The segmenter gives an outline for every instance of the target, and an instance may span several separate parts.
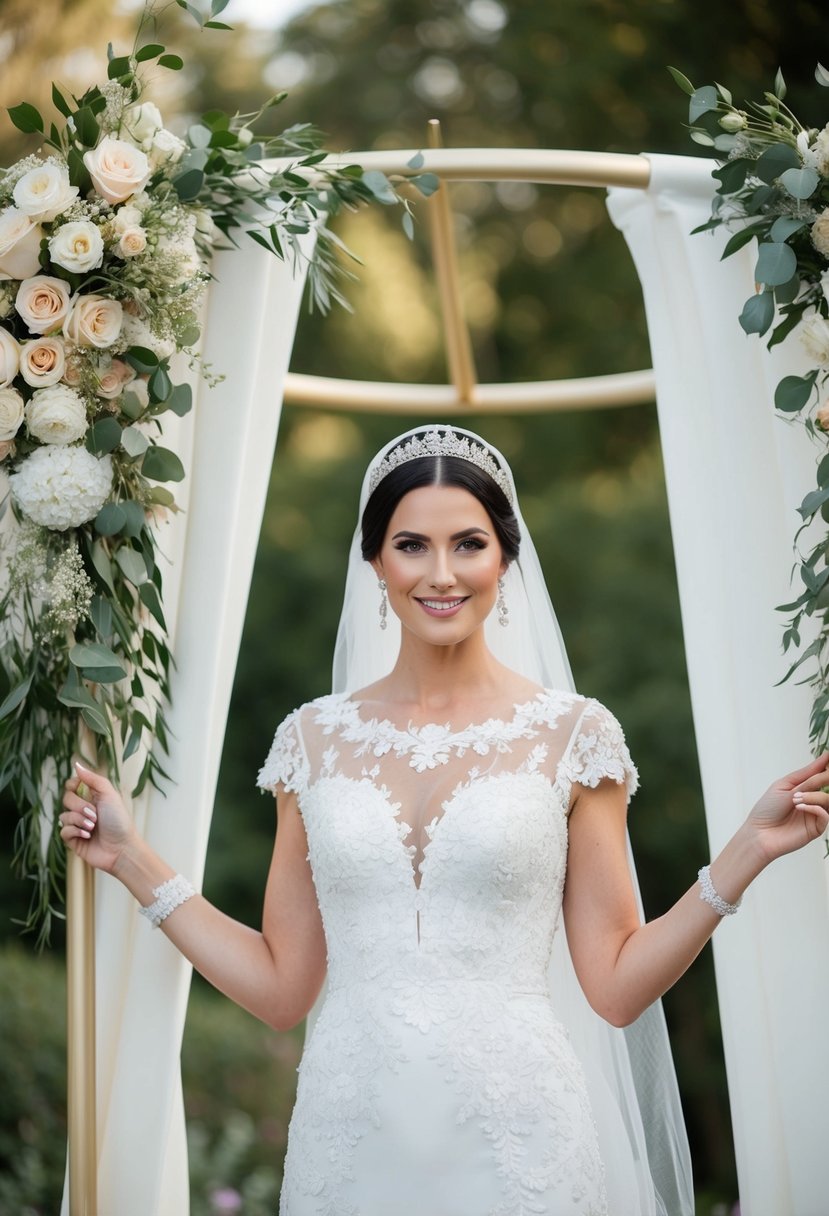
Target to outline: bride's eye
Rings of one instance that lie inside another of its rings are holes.
[[[485,549],[487,547],[485,543],[473,537],[469,537],[460,542],[459,549],[467,551],[472,551]]]
[[[394,545],[395,549],[402,552],[416,552],[422,550],[423,547],[421,542],[414,540],[404,540]]]

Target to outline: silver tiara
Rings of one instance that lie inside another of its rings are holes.
[[[434,427],[421,435],[416,435],[391,450],[371,472],[369,482],[369,494],[373,493],[378,484],[394,469],[414,459],[430,456],[453,456],[470,462],[488,474],[503,491],[509,502],[513,503],[512,487],[509,479],[490,452],[479,444],[447,428]]]

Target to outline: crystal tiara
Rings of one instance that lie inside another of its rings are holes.
[[[453,456],[470,462],[488,474],[503,491],[511,505],[513,498],[510,480],[489,451],[478,443],[447,428],[435,427],[415,436],[392,449],[371,472],[369,482],[369,495],[373,492],[382,480],[394,469],[414,459],[429,456]]]

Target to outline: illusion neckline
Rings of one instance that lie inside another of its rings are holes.
[[[513,703],[513,711],[510,717],[491,716],[481,721],[470,722],[466,726],[455,728],[448,723],[432,722],[416,725],[410,722],[404,728],[388,718],[373,717],[369,719],[364,718],[359,710],[369,703],[346,692],[340,694],[342,705],[350,708],[354,724],[369,730],[380,730],[392,732],[402,737],[421,739],[427,732],[433,737],[438,731],[444,739],[452,739],[485,729],[508,729],[514,726],[518,719],[525,716],[551,697],[565,695],[563,690],[543,688],[525,701]]]

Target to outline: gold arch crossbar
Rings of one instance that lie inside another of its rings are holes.
[[[428,410],[433,416],[448,415],[459,409],[478,412],[532,412],[609,407],[654,401],[655,385],[652,370],[567,380],[480,385],[476,381],[468,330],[462,313],[460,282],[449,205],[443,183],[451,181],[520,181],[549,184],[646,189],[650,181],[650,161],[643,155],[538,149],[446,149],[441,146],[439,122],[431,119],[428,130],[429,149],[421,151],[422,163],[416,172],[432,172],[441,179],[442,186],[429,200],[433,254],[440,295],[451,385],[388,384],[287,373],[284,396],[287,403],[334,409],[394,413]],[[333,155],[322,163],[329,166],[359,163],[363,168],[396,175],[413,175],[408,163],[419,153],[416,149]],[[274,171],[291,163],[281,160],[265,162]]]

